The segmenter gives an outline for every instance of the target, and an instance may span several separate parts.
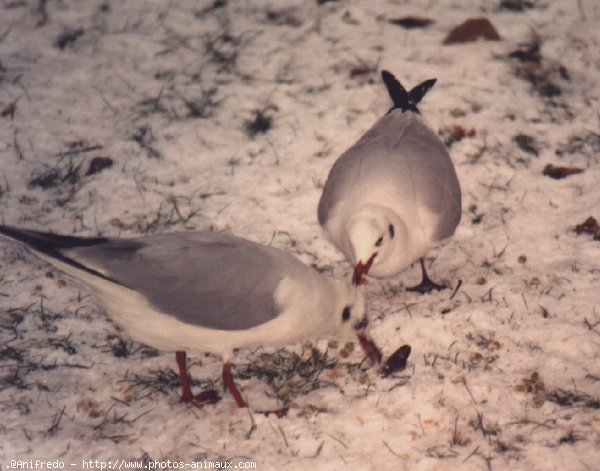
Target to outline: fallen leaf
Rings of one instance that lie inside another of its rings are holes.
[[[583,223],[576,225],[573,231],[578,235],[584,234],[588,234],[592,235],[594,240],[600,240],[600,227],[598,223],[594,217],[590,216]]]
[[[544,175],[554,179],[562,179],[568,176],[581,173],[585,170],[584,169],[573,167],[554,166],[553,164],[548,164],[544,167],[543,174]]]
[[[400,26],[407,29],[424,28],[434,23],[434,20],[428,18],[411,16],[407,16],[403,17],[390,19],[389,18],[388,23]]]
[[[502,0],[499,5],[499,9],[507,10],[517,12],[522,12],[527,9],[531,9],[535,7],[535,5],[532,1],[526,0]]]
[[[394,352],[385,362],[381,369],[381,373],[382,377],[386,377],[395,372],[404,370],[406,367],[408,358],[411,352],[411,347],[408,345],[403,345]]]
[[[521,134],[516,135],[513,139],[521,150],[525,152],[533,155],[538,156],[539,153],[536,140],[531,136],[525,134],[519,133]]]
[[[91,161],[87,171],[84,176],[92,175],[98,173],[106,168],[110,168],[113,164],[113,160],[109,157],[94,157]]]
[[[375,70],[371,68],[365,67],[355,67],[351,69],[350,68],[349,77],[352,79],[365,75],[372,74]]]
[[[443,41],[445,45],[460,43],[471,42],[481,39],[497,41],[501,39],[497,31],[490,21],[486,18],[471,18],[451,30]]]

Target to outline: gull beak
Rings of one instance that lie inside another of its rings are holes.
[[[373,340],[368,337],[364,334],[357,334],[360,344],[364,352],[369,359],[373,364],[380,364],[382,360],[382,353]]]
[[[366,280],[366,276],[373,263],[374,259],[378,252],[374,252],[364,265],[360,260],[356,265],[353,274],[352,279],[352,283],[357,286],[365,284]]]
[[[382,353],[373,340],[369,338],[366,334],[366,330],[368,326],[369,322],[368,318],[365,314],[365,316],[353,326],[361,346],[361,347],[366,355],[373,364],[380,364],[382,360]]]

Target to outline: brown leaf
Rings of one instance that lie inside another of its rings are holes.
[[[475,41],[479,39],[492,40],[496,41],[501,39],[497,31],[490,21],[486,18],[471,18],[451,30],[443,41],[445,45]]]
[[[375,69],[368,67],[354,67],[350,69],[349,76],[352,79],[373,73]]]
[[[467,130],[461,124],[456,124],[451,126],[446,127],[440,130],[440,134],[446,146],[449,147],[453,144],[460,141],[466,137],[472,138],[477,134],[476,130],[473,128]]]
[[[110,168],[113,164],[113,160],[109,157],[94,157],[91,161],[88,169],[85,175],[87,176],[92,175],[98,173],[106,168]]]
[[[533,155],[537,157],[539,153],[538,150],[538,145],[535,139],[531,136],[521,133],[517,134],[519,135],[514,136],[513,140],[518,146],[521,150],[525,152]]]
[[[396,371],[403,371],[406,367],[408,358],[411,352],[411,347],[408,345],[403,345],[394,352],[385,362],[381,369],[381,373],[382,377],[386,377],[395,372]]]
[[[0,116],[4,118],[5,117],[9,117],[12,119],[14,119],[16,108],[16,101],[3,108],[0,112]]]
[[[387,21],[391,24],[400,26],[407,29],[424,28],[434,23],[434,20],[428,18],[412,16],[407,16],[403,17],[390,19]]]
[[[574,232],[578,235],[585,234],[589,234],[593,235],[594,240],[600,240],[600,227],[598,223],[594,217],[590,216],[583,223],[579,224],[574,228]]]
[[[543,174],[544,175],[554,179],[562,179],[568,177],[566,176],[582,173],[584,169],[573,167],[554,166],[553,164],[548,164],[544,167]]]

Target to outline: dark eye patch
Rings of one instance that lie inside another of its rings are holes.
[[[390,238],[392,238],[393,239],[395,235],[395,230],[393,225],[391,224],[389,224],[388,228],[390,236]]]
[[[342,320],[345,322],[349,321],[351,317],[351,308],[349,307],[345,307],[342,314]]]

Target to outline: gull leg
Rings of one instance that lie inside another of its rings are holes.
[[[215,390],[210,390],[204,391],[197,395],[192,394],[187,372],[186,359],[186,351],[176,351],[176,359],[178,366],[182,391],[181,397],[183,401],[196,407],[202,407],[207,404],[213,404],[221,400],[220,398]]]
[[[448,286],[441,285],[434,282],[430,279],[428,275],[426,270],[424,258],[420,258],[420,263],[422,271],[422,281],[417,285],[412,287],[408,287],[406,291],[414,291],[418,292],[422,294],[428,293],[434,290],[438,290],[446,289]]]
[[[235,401],[239,408],[246,408],[247,405],[236,386],[231,372],[231,365],[229,361],[226,361],[223,366],[223,380],[225,385],[228,389],[231,395],[234,397]],[[275,415],[279,418],[286,416],[289,409],[285,408],[280,409],[261,411],[256,411],[267,416],[271,414]]]
[[[182,391],[181,397],[184,402],[191,402],[193,397],[191,390],[187,373],[186,360],[186,351],[176,351],[176,359],[178,366]]]
[[[229,361],[226,361],[223,366],[222,377],[223,375],[223,381],[232,396],[233,396],[238,407],[243,408],[247,407],[246,403],[242,397],[233,380],[233,377],[231,371],[231,365]]]

